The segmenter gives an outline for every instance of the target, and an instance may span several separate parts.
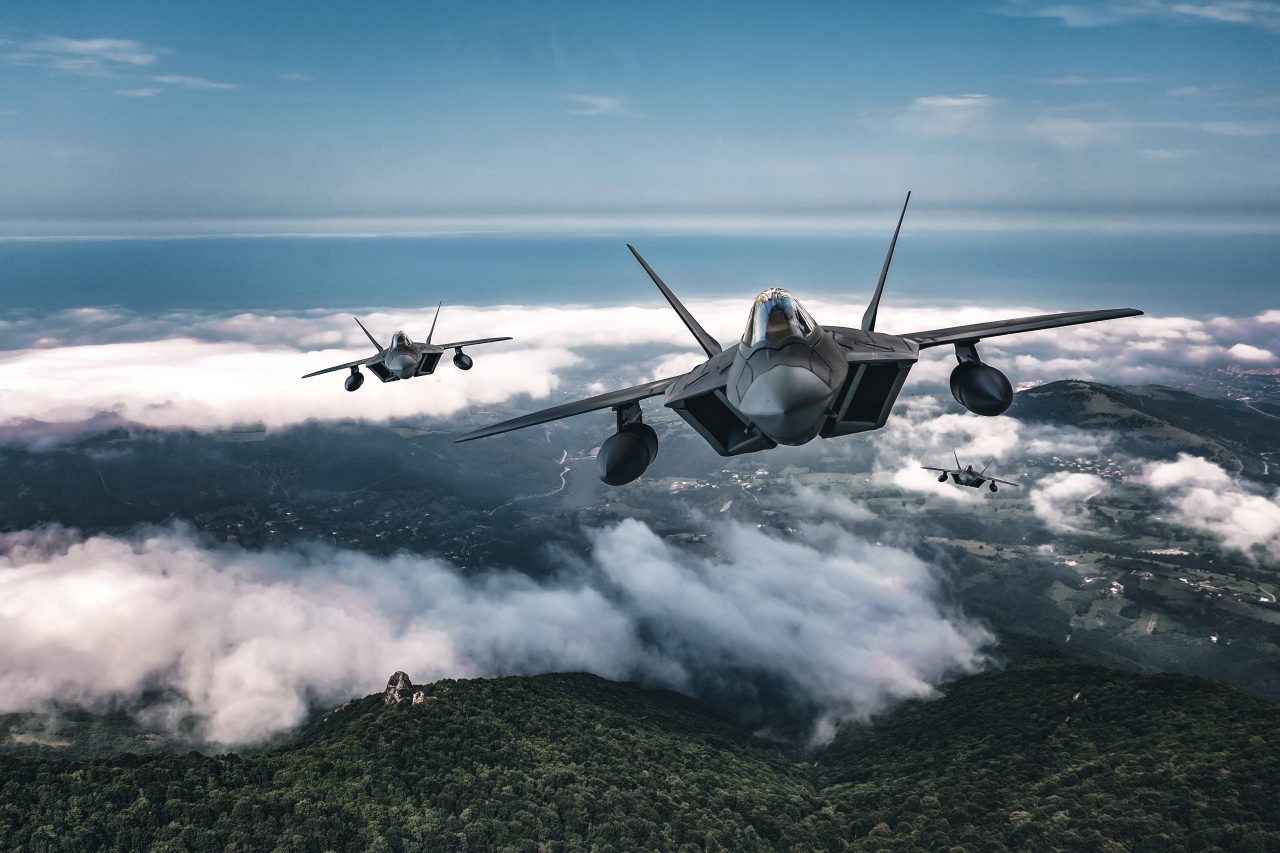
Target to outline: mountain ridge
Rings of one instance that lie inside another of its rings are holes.
[[[1141,441],[1138,452],[1156,456],[1171,456],[1178,451],[1204,456],[1230,470],[1260,480],[1280,482],[1280,473],[1263,458],[1275,448],[1276,420],[1234,401],[1209,398],[1161,385],[1115,386],[1081,380],[1058,380],[1019,392],[1009,414],[1022,420],[1058,423],[1085,429],[1113,431],[1122,441]]]

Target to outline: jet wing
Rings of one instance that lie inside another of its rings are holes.
[[[514,340],[508,336],[506,337],[497,337],[439,344],[432,344],[432,346],[437,346],[443,349],[456,348],[479,345],[503,341]]]
[[[1022,487],[1018,484],[1013,482],[991,477],[986,477],[987,480],[1005,485],[1017,487]]]
[[[1098,310],[1061,313],[1011,319],[905,334],[900,336],[916,341],[921,349],[948,344],[971,342],[985,338],[1141,315],[1141,310],[1129,308]]]
[[[455,442],[464,442],[520,429],[593,411],[631,403],[664,393],[678,377],[673,377],[655,381],[561,405],[498,423],[463,435]]]
[[[308,378],[327,373],[355,367],[367,366],[372,363],[381,361],[383,357],[382,353],[363,359],[342,364],[330,367],[307,374],[300,378]]]
[[[921,466],[922,470],[934,471],[946,473],[954,473],[953,469],[946,469],[927,466]]]

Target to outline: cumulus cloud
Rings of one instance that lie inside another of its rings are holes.
[[[1110,487],[1106,480],[1093,474],[1069,472],[1058,472],[1042,478],[1030,489],[1029,497],[1034,513],[1051,528],[1071,532],[1087,532],[1092,525],[1088,505],[1091,500],[1106,493]]]
[[[1172,511],[1175,522],[1190,529],[1211,535],[1226,546],[1256,558],[1280,558],[1280,491],[1268,497],[1246,483],[1235,480],[1221,467],[1205,459],[1180,453],[1174,462],[1150,462],[1143,471],[1142,480],[1163,499]]]
[[[715,528],[716,557],[699,557],[674,548],[638,521],[594,532],[591,555],[580,561],[568,559],[560,578],[540,582],[507,570],[464,576],[445,561],[405,553],[386,559],[317,545],[293,551],[254,551],[209,545],[182,528],[153,529],[128,538],[82,536],[55,527],[0,536],[0,627],[7,639],[0,651],[0,712],[40,708],[52,700],[88,704],[125,700],[158,687],[172,698],[161,719],[196,718],[209,741],[226,744],[252,742],[299,724],[311,699],[330,702],[370,690],[384,674],[402,668],[420,681],[446,677],[584,670],[678,689],[732,706],[743,718],[758,717],[766,700],[761,687],[783,685],[790,702],[832,718],[864,717],[898,698],[928,695],[941,677],[979,667],[988,633],[939,605],[931,567],[905,551],[869,544],[830,524],[815,524],[803,541],[772,538],[753,528],[727,523]]]
[[[1240,343],[1232,345],[1227,352],[1235,359],[1245,362],[1255,362],[1264,363],[1274,361],[1276,357],[1270,350]]]
[[[1002,479],[1018,481],[1018,466],[1023,459],[1095,457],[1103,453],[1111,439],[1107,434],[1045,424],[1027,423],[1010,417],[986,418],[959,411],[949,396],[922,395],[899,400],[889,426],[869,436],[876,455],[872,466],[877,475],[887,477],[900,489],[963,502],[983,500],[984,492],[937,482],[936,474],[921,470],[922,466],[953,467],[957,456],[962,464],[971,464],[980,469],[989,463],[988,472]]]
[[[875,514],[863,504],[855,502],[848,497],[838,492],[800,484],[795,484],[783,503],[791,514],[797,517],[812,519],[830,519],[847,522],[867,522],[876,520]]]

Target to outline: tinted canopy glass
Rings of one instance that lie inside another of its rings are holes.
[[[391,344],[392,348],[402,348],[410,346],[410,340],[407,335],[401,331],[396,331],[393,336]]]
[[[809,337],[817,327],[812,317],[785,289],[771,288],[759,294],[753,304],[746,329],[742,339],[743,343],[750,346],[760,342],[777,342],[789,337]]]

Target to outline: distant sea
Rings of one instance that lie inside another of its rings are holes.
[[[0,314],[115,305],[134,311],[211,310],[292,311],[316,308],[418,307],[441,300],[455,304],[651,303],[656,293],[627,251],[624,237],[488,235],[414,237],[288,237],[0,241]],[[1030,305],[1050,310],[1132,306],[1157,314],[1244,316],[1280,306],[1280,240],[1273,234],[1158,234],[910,232],[908,227],[900,240],[885,299]],[[867,299],[876,282],[889,234],[881,236],[705,236],[636,235],[636,247],[679,294],[688,298],[738,296],[746,300],[766,286],[787,286],[799,295]]]

